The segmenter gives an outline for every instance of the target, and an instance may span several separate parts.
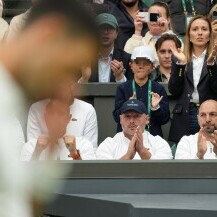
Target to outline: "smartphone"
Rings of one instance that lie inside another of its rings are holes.
[[[217,20],[217,11],[213,11],[212,18],[213,20]]]
[[[157,22],[159,17],[159,13],[150,13],[150,22]]]
[[[147,12],[139,12],[138,15],[142,18],[143,22],[150,22],[150,14]]]

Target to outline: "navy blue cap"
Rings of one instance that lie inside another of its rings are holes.
[[[134,111],[140,114],[145,114],[143,113],[147,114],[147,109],[144,103],[139,100],[133,99],[131,99],[127,101],[122,105],[121,110],[121,114],[126,113],[128,111]]]

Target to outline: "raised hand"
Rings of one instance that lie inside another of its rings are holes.
[[[131,140],[129,144],[128,149],[126,154],[122,156],[123,157],[119,159],[122,160],[132,160],[134,157],[136,153],[136,136],[134,135]]]
[[[137,11],[134,19],[135,33],[135,35],[141,36],[141,34],[143,27],[143,23],[145,22],[144,17],[143,18],[140,14],[139,16],[139,11]]]
[[[211,53],[208,58],[207,60],[207,64],[210,65],[214,64],[215,59],[216,61],[217,51],[217,43],[215,43]]]
[[[159,104],[163,97],[164,96],[160,96],[159,94],[152,92],[151,93],[151,97],[152,95],[151,100],[151,107],[154,109],[159,107]]]
[[[116,80],[118,81],[122,79],[123,79],[124,75],[124,68],[123,63],[124,62],[120,61],[114,59],[114,60],[111,61],[111,68],[113,72],[113,74]]]
[[[63,137],[66,147],[69,151],[70,153],[76,151],[76,140],[75,136],[69,135],[67,135]]]
[[[176,49],[178,48],[173,44],[170,48],[170,49],[175,57],[177,58],[179,63],[182,64],[186,64],[187,62],[186,56],[185,55],[181,50],[180,48]]]
[[[207,146],[206,143],[207,139],[206,138],[203,134],[203,128],[201,128],[199,132],[198,137],[197,148],[198,146],[197,156],[199,159],[203,159],[204,156],[207,150]]]

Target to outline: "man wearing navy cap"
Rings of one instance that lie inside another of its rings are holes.
[[[121,109],[120,121],[123,131],[117,134],[112,138],[108,138],[103,141],[98,148],[97,153],[97,159],[112,160],[125,160],[140,159],[144,160],[155,159],[172,159],[171,150],[168,143],[163,139],[159,136],[154,136],[149,133],[145,128],[149,121],[147,113],[147,109],[145,105],[141,101],[134,99],[130,99],[124,103]]]
[[[90,68],[89,67],[83,70],[82,76],[79,82],[81,83],[86,82],[102,82],[100,83],[116,82],[121,83],[133,78],[132,72],[129,66],[130,59],[130,55],[121,49],[116,49],[114,44],[116,39],[118,35],[118,23],[116,18],[112,14],[106,13],[100,13],[96,18],[96,22],[98,27],[99,33],[99,41],[100,45],[99,50],[99,56]]]

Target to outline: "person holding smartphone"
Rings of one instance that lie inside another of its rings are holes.
[[[155,44],[158,38],[164,33],[173,33],[171,29],[170,16],[169,9],[167,5],[165,3],[161,2],[155,2],[148,8],[149,18],[145,17],[143,12],[138,11],[136,16],[134,20],[135,30],[134,34],[132,36],[126,43],[124,49],[126,52],[131,53],[135,47],[142,46],[142,45],[151,47],[155,50]],[[144,37],[143,38],[142,31],[143,25],[145,24],[147,23],[149,31],[146,33]],[[158,60],[158,58],[156,53],[155,51],[155,56],[156,60]],[[158,19],[154,20],[149,19],[151,18],[156,18]]]

